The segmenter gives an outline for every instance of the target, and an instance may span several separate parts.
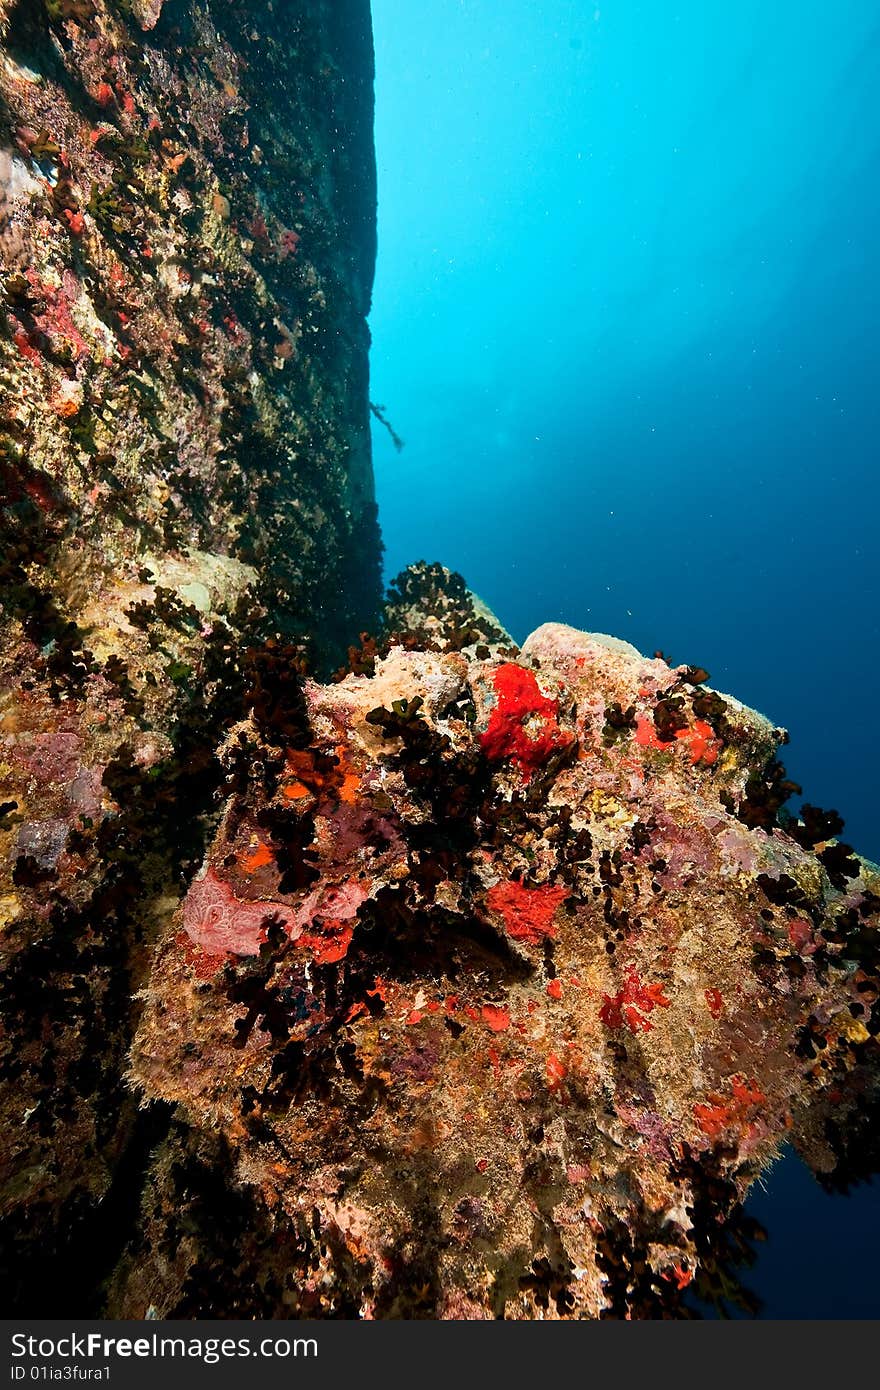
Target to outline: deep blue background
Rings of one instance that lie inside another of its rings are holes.
[[[419,557],[459,568],[519,639],[546,619],[610,633],[710,669],[713,681],[792,731],[786,764],[812,801],[841,809],[856,848],[880,860],[877,571],[880,295],[876,265],[880,217],[880,13],[875,0],[681,0],[668,4],[630,0],[375,0],[380,255],[373,313],[372,393],[407,442],[400,456],[377,428],[374,453],[389,575]],[[752,1282],[777,1316],[880,1313],[879,1279],[866,1248],[880,1236],[880,1190],[864,1188],[848,1199],[827,1199],[792,1159],[778,1167],[751,1204],[772,1231]],[[811,1231],[831,1262],[824,1277],[803,1237]]]

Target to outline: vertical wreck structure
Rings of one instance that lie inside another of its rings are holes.
[[[368,435],[368,311],[375,254],[375,179],[372,140],[372,53],[369,0],[0,0],[0,1008],[0,1191],[4,1276],[14,1306],[29,1313],[95,1310],[152,1139],[122,1078],[152,939],[203,855],[204,815],[219,773],[213,754],[227,723],[265,676],[247,653],[263,642],[263,664],[290,644],[309,647],[317,669],[334,664],[348,637],[370,624],[379,596],[379,552]],[[83,1290],[76,1310],[62,1290]]]

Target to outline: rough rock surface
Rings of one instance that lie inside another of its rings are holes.
[[[786,819],[780,807],[792,788],[775,756],[785,731],[706,684],[706,672],[645,658],[626,643],[548,623],[513,654],[502,631],[443,570],[419,566],[396,583],[387,625],[395,635],[336,684],[298,683],[294,672],[264,668],[261,699],[223,747],[229,797],[216,839],[154,961],[130,1075],[146,1100],[176,1105],[176,1126],[154,1158],[139,1241],[117,1272],[110,1307],[127,1316],[223,1313],[317,1316],[561,1317],[682,1315],[690,1292],[731,1298],[735,1262],[748,1248],[738,1202],[786,1141],[797,1145],[816,1172],[831,1174],[877,1096],[878,873],[838,841],[840,818],[809,806]],[[248,1231],[243,1241],[216,1226],[218,1173],[224,1172],[230,1228]],[[414,650],[400,619],[405,609],[429,644]]]
[[[64,1312],[63,1289],[77,1287],[86,1312],[111,1259],[152,1131],[139,1125],[121,1076],[133,1024],[132,995],[143,976],[154,928],[200,861],[216,765],[212,756],[249,683],[247,650],[263,639],[309,641],[317,668],[332,669],[359,628],[373,625],[379,601],[379,548],[369,456],[367,326],[375,243],[371,32],[367,0],[0,0],[0,970],[0,1208],[3,1280],[13,1307]]]

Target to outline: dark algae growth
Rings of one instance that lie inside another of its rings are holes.
[[[554,620],[518,643],[455,570],[423,560],[401,571],[384,593],[371,455],[371,416],[409,484],[395,409],[370,402],[368,325],[376,250],[373,36],[367,0],[0,0],[0,1129],[0,1271],[9,1315],[125,1318],[646,1319],[755,1312],[748,1274],[764,1235],[748,1194],[790,1147],[831,1193],[868,1178],[877,1166],[880,875],[845,839],[842,815],[806,801],[781,760],[787,732],[714,685],[707,670]]]

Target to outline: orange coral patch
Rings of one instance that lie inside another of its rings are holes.
[[[643,715],[637,718],[635,741],[640,746],[660,750],[667,750],[673,745],[660,739],[653,721]]]
[[[711,728],[706,722],[698,719],[692,728],[678,730],[676,734],[677,740],[690,744],[690,757],[692,765],[701,762],[708,766],[714,765],[718,758],[720,746],[719,742],[715,737]]]
[[[710,1094],[707,1098],[708,1104],[702,1103],[693,1105],[693,1114],[699,1126],[707,1136],[714,1139],[726,1129],[741,1125],[748,1116],[748,1112],[763,1103],[766,1098],[755,1083],[749,1083],[735,1075],[731,1080],[732,1099],[727,1100],[716,1094]]]
[[[344,776],[339,791],[339,795],[341,800],[348,803],[353,803],[357,798],[361,783],[358,774],[351,772],[347,772]]]
[[[564,1062],[552,1052],[546,1058],[546,1076],[549,1089],[556,1090],[561,1086],[568,1070]]]
[[[353,936],[353,925],[327,918],[322,924],[322,933],[303,933],[296,941],[297,948],[311,950],[315,963],[320,965],[336,963],[345,957]]]
[[[310,789],[301,782],[298,781],[282,787],[282,796],[287,800],[291,801],[300,800],[311,795]]]
[[[481,1010],[481,1016],[485,1024],[494,1032],[503,1032],[509,1028],[511,1020],[509,1010],[488,1005],[484,1005]]]
[[[268,846],[261,842],[251,854],[241,856],[238,861],[245,872],[251,874],[261,867],[272,862],[274,857]]]

